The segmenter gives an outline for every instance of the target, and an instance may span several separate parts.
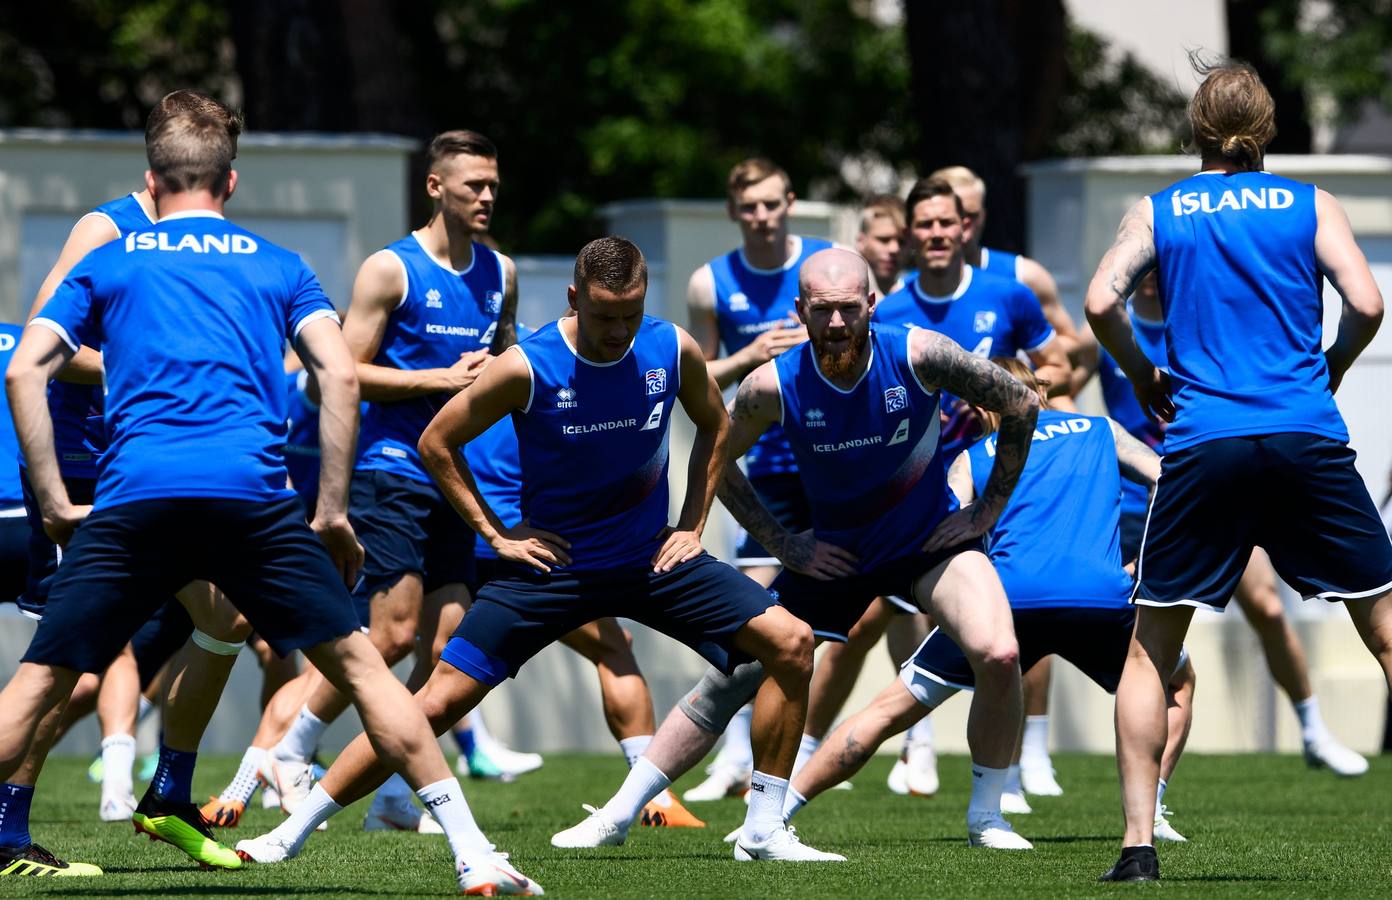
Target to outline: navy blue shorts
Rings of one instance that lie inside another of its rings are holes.
[[[1118,608],[1051,608],[1011,610],[1019,649],[1020,670],[1024,673],[1045,656],[1058,655],[1070,662],[1109,693],[1115,693],[1127,655],[1135,619],[1135,609],[1129,606]],[[974,689],[974,676],[963,650],[940,628],[936,628],[901,669],[901,679],[915,696],[922,699],[913,682],[926,677],[940,684],[967,690]]]
[[[755,477],[748,479],[755,492],[776,521],[789,531],[796,534],[812,528],[811,509],[800,477],[796,472]],[[739,527],[736,535],[735,565],[742,567],[765,566],[781,566],[781,562],[749,534],[743,527]]]
[[[44,530],[41,511],[27,478],[27,472],[21,468],[21,482],[25,507],[29,524],[28,569],[24,591],[17,603],[23,613],[32,618],[39,619],[43,617],[51,583],[58,570],[63,551],[49,539]],[[96,480],[89,478],[72,478],[65,477],[63,481],[70,500],[75,505],[90,505],[94,501]]]
[[[1120,545],[1123,565],[1131,563],[1138,559],[1145,530],[1146,520],[1146,513],[1127,513],[1123,512],[1119,519],[1120,533]]]
[[[485,684],[494,685],[513,675],[536,653],[575,629],[602,617],[622,617],[636,620],[682,642],[727,674],[737,665],[750,659],[734,647],[734,635],[749,621],[776,604],[768,591],[730,566],[706,554],[659,575],[646,567],[577,572],[555,571],[545,574],[524,566],[501,563],[499,577],[483,586],[440,658]]]
[[[176,600],[169,600],[132,637],[130,642],[137,665],[142,692],[153,681],[165,664],[189,639],[194,629],[194,624],[182,604]]]
[[[470,597],[477,597],[480,590],[484,585],[499,578],[505,571],[509,571],[510,567],[496,556],[483,556],[477,555],[477,543],[475,547],[474,576],[468,586]]]
[[[23,506],[9,509],[0,509],[0,602],[19,602],[26,589],[29,560],[30,527]]]
[[[76,531],[50,588],[48,608],[23,661],[101,673],[171,594],[193,580],[206,580],[218,586],[280,656],[337,638],[359,629],[353,603],[326,550],[305,521],[297,497],[266,501],[184,498],[137,501],[97,510]]]
[[[1392,544],[1354,463],[1355,453],[1341,442],[1310,434],[1286,433],[1219,439],[1169,453],[1165,457],[1144,536],[1133,603],[1161,607],[1180,605],[1224,609],[1249,562],[1254,545],[1265,548],[1280,578],[1305,597],[1339,600],[1376,596],[1392,589]]]
[[[350,491],[350,520],[366,553],[362,580],[354,591],[363,626],[368,625],[371,597],[395,585],[406,573],[420,574],[426,593],[451,584],[469,585],[474,579],[474,550],[476,534],[433,486],[385,471],[363,470],[354,473]]]
[[[926,597],[921,604],[914,596],[914,587],[919,578],[957,554],[967,551],[983,551],[981,540],[974,540],[933,552],[920,552],[891,561],[869,572],[830,581],[825,581],[784,569],[768,589],[779,603],[811,627],[816,637],[844,643],[849,632],[873,601],[880,596],[903,598],[926,607]]]

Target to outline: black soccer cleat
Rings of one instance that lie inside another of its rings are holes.
[[[103,874],[102,869],[94,864],[75,862],[70,863],[58,858],[37,844],[32,843],[22,849],[12,849],[0,848],[0,877],[10,876],[29,877],[81,877],[94,876]]]
[[[152,841],[159,840],[175,846],[204,868],[236,869],[242,867],[243,861],[234,851],[217,841],[197,806],[191,803],[172,803],[148,789],[132,817],[132,823],[137,833],[147,834]]]
[[[1147,882],[1160,880],[1158,857],[1154,848],[1149,846],[1124,847],[1120,857],[1115,865],[1098,879],[1101,882]]]

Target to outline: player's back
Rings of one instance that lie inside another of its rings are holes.
[[[5,405],[0,411],[0,509],[11,509],[20,507],[23,503],[19,467],[19,449],[4,385],[0,382],[0,401]],[[0,322],[0,376],[5,372],[22,333],[22,326]]]
[[[97,506],[153,497],[211,497],[255,499],[286,495],[283,447],[286,431],[286,397],[282,363],[285,341],[312,319],[335,316],[315,277],[297,256],[211,213],[171,214],[152,226],[94,251],[76,267],[38,318],[53,324],[69,344],[99,337],[104,356],[107,431],[111,444],[102,461]]]
[[[1012,607],[1023,608],[1064,605],[1105,607],[1126,605],[1132,583],[1122,566],[1119,539],[1121,481],[1110,421],[1104,418],[1046,409],[1039,413],[1029,456],[1018,482],[988,540],[989,555],[1000,576]],[[968,449],[976,494],[982,495],[993,465],[997,436],[992,434]]]
[[[872,329],[868,370],[854,387],[846,391],[828,382],[817,366],[811,343],[796,347],[776,359],[784,426],[797,459],[812,510],[816,536],[856,553],[863,571],[918,551],[935,526],[957,504],[947,489],[940,445],[939,392],[924,390],[909,361],[907,329],[878,325]]]
[[[1333,399],[1322,346],[1322,277],[1313,252],[1317,223],[1314,186],[1262,172],[1207,173],[1180,181],[1151,197],[1160,295],[1164,308],[1169,364],[1177,413],[1167,435],[1167,449],[1173,451],[1219,437],[1302,431],[1346,442],[1347,432]]]
[[[513,414],[521,461],[522,513],[532,526],[554,532],[571,543],[572,571],[644,566],[650,561],[668,517],[668,427],[680,380],[679,345],[674,324],[645,315],[628,352],[616,362],[598,363],[581,358],[556,321],[543,327],[514,347],[528,363],[533,390],[528,407]]]

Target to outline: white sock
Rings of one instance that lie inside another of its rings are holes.
[[[274,838],[298,851],[308,837],[321,824],[337,813],[343,808],[329,796],[321,784],[316,782],[305,799],[290,816],[268,834]]]
[[[492,851],[492,845],[476,824],[457,778],[450,777],[421,788],[416,793],[424,806],[441,826],[456,860]]]
[[[295,760],[306,763],[311,761],[328,723],[321,720],[310,711],[307,706],[303,706],[288,731],[271,752],[274,757],[285,760]]]
[[[379,800],[385,803],[403,806],[410,806],[413,793],[404,778],[398,773],[393,773],[378,790],[374,802]]]
[[[801,738],[798,751],[793,768],[793,774],[799,772],[821,745],[821,739],[812,736],[804,733]]]
[[[489,730],[480,711],[476,709],[469,714],[468,721],[473,731],[476,744],[485,750],[489,748],[499,746],[499,743]]]
[[[600,811],[624,833],[640,814],[643,807],[670,785],[670,779],[645,757],[640,757],[632,763],[630,771],[619,789]]]
[[[102,788],[103,795],[127,796],[133,791],[133,779],[132,772],[136,751],[136,743],[134,737],[126,734],[115,734],[103,739],[100,746],[103,767]]]
[[[1023,794],[1023,790],[1020,778],[1020,766],[1018,764],[1008,766],[1006,782],[1003,790],[1007,793]]]
[[[157,708],[157,704],[150,700],[142,694],[139,696],[138,703],[137,723],[142,721],[153,711]]]
[[[996,818],[1000,816],[1000,797],[1005,788],[1009,770],[1005,768],[990,768],[973,763],[972,768],[973,781],[967,816],[969,822],[986,817]]]
[[[653,735],[641,735],[622,739],[618,742],[630,769],[643,754],[653,739]]]
[[[1049,727],[1049,715],[1041,716],[1026,716],[1022,741],[1021,761],[1028,768],[1039,768],[1051,765],[1048,747]]]
[[[752,705],[747,705],[737,712],[725,730],[724,739],[716,760],[716,765],[722,765],[742,771],[750,771],[753,767],[753,754],[750,733],[752,718]]]
[[[933,745],[933,737],[932,716],[925,716],[907,730],[905,737],[905,744]]]
[[[751,777],[750,801],[740,838],[755,844],[762,844],[776,832],[784,827],[784,806],[790,780],[768,775],[756,770]]]
[[[1156,805],[1157,815],[1162,803],[1163,797],[1167,787],[1167,781],[1164,779],[1159,779],[1157,786]]]
[[[807,804],[808,800],[795,789],[789,785],[785,796],[783,810],[783,819],[786,824],[801,808]]]
[[[1314,694],[1304,700],[1293,704],[1293,708],[1300,722],[1303,742],[1307,744],[1318,742],[1327,738],[1329,734],[1321,716],[1318,700]]]
[[[235,776],[229,785],[220,795],[221,800],[241,802],[244,804],[249,802],[257,787],[259,773],[267,751],[261,748],[249,747],[244,753]]]

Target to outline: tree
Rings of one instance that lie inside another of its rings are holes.
[[[1299,33],[1299,21],[1302,5],[1298,2],[1258,0],[1227,0],[1226,6],[1229,55],[1252,65],[1268,88],[1275,103],[1278,133],[1267,150],[1280,153],[1309,153],[1312,145],[1312,133],[1303,86],[1288,70],[1289,59],[1281,57],[1278,51],[1280,39],[1272,39],[1272,35],[1294,35]]]
[[[1286,70],[1288,84],[1303,90],[1308,98],[1317,95],[1329,98],[1338,119],[1348,122],[1361,112],[1365,103],[1373,102],[1392,112],[1392,0],[1344,0],[1322,3],[1301,3],[1297,0],[1270,0],[1259,13],[1265,53]]]

